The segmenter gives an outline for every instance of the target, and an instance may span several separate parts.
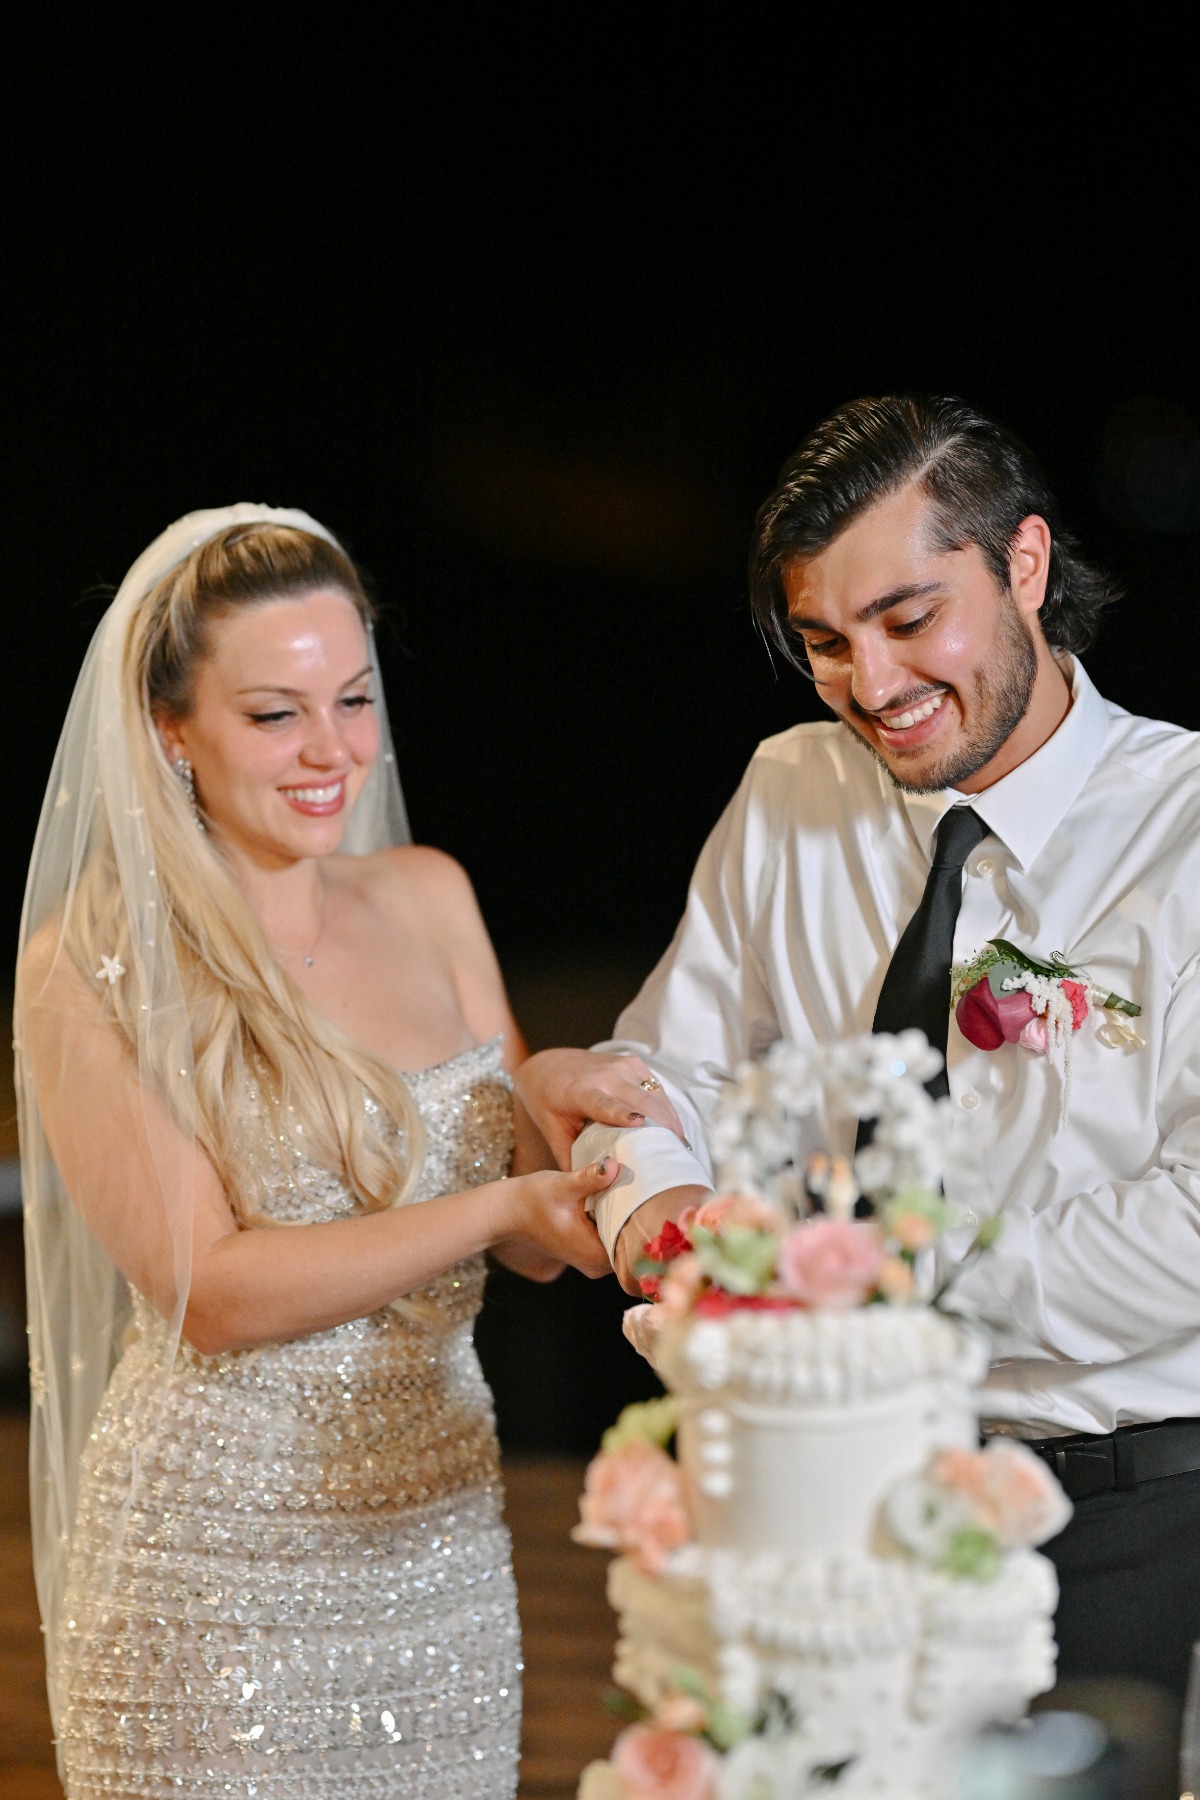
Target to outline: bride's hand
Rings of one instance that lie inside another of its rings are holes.
[[[524,1061],[515,1075],[516,1090],[561,1168],[569,1167],[573,1142],[587,1123],[594,1122],[617,1127],[634,1128],[651,1119],[684,1137],[679,1117],[660,1085],[648,1089],[642,1084],[655,1080],[649,1067],[640,1057],[564,1048],[541,1051]]]
[[[595,1227],[584,1206],[587,1199],[609,1187],[620,1169],[615,1158],[610,1157],[572,1173],[545,1171],[510,1178],[501,1187],[504,1221],[502,1233],[491,1246],[498,1260],[535,1279],[549,1279],[568,1263],[592,1279],[611,1273],[611,1265]]]

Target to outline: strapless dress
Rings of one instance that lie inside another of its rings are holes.
[[[448,1270],[404,1304],[293,1341],[205,1357],[184,1343],[171,1368],[161,1426],[152,1438],[147,1425],[161,1403],[161,1319],[138,1300],[136,1335],[114,1371],[84,1458],[63,1630],[61,1746],[70,1800],[107,1796],[277,1800],[510,1800],[516,1790],[521,1672],[518,1620],[492,1405],[471,1338],[486,1273],[479,1257]],[[511,1094],[497,1039],[408,1078],[429,1140],[416,1202],[503,1176],[512,1156]],[[275,1149],[270,1152],[268,1213],[282,1224],[347,1218],[357,1205],[340,1178]],[[99,1619],[81,1631],[90,1571],[102,1565],[116,1516],[130,1505],[117,1573]]]

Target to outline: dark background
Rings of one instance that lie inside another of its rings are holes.
[[[1103,690],[1133,709],[1198,724],[1193,621],[1200,549],[1200,387],[1196,351],[1196,104],[1168,12],[1123,19],[1118,40],[1096,12],[1054,28],[948,18],[937,28],[859,12],[708,10],[445,16],[441,25],[367,21],[347,10],[224,26],[209,12],[140,19],[50,11],[8,62],[2,413],[6,451],[2,616],[5,852],[0,869],[0,938],[14,946],[24,869],[54,742],[104,590],[173,516],[241,498],[304,506],[334,529],[373,576],[388,613],[380,649],[414,831],[458,855],[471,873],[534,1040],[600,1033],[670,936],[696,853],[758,738],[814,713],[804,682],[773,670],[747,616],[743,570],[751,518],[783,458],[824,411],[858,393],[913,388],[959,392],[1017,429],[1042,452],[1070,523],[1128,594],[1087,664]],[[588,1446],[639,1375],[615,1337],[613,1287],[568,1282],[546,1294],[497,1283],[481,1333],[509,1442]]]

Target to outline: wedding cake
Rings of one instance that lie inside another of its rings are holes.
[[[986,1724],[1014,1719],[1053,1682],[1055,1571],[1034,1549],[1064,1525],[1071,1508],[1044,1464],[1020,1444],[998,1438],[979,1450],[974,1391],[987,1366],[983,1344],[947,1311],[950,1284],[937,1285],[936,1241],[959,1222],[939,1191],[950,1113],[921,1086],[940,1064],[919,1033],[855,1040],[815,1057],[783,1043],[739,1075],[713,1129],[723,1192],[649,1245],[641,1284],[652,1303],[627,1313],[627,1332],[664,1379],[666,1398],[625,1410],[589,1470],[576,1538],[622,1552],[610,1567],[609,1596],[620,1625],[614,1674],[632,1715],[610,1758],[585,1770],[579,1800],[786,1800],[817,1791],[843,1799],[952,1800],[955,1765],[968,1738]],[[875,1120],[873,1142],[850,1163],[804,1154],[817,1118],[838,1111]],[[993,1229],[985,1222],[966,1252],[985,1253]]]

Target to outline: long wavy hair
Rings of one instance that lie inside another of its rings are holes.
[[[195,675],[223,618],[238,609],[331,588],[343,593],[369,627],[374,612],[353,564],[338,547],[313,534],[290,527],[256,524],[230,527],[204,543],[148,593],[131,620],[120,673],[127,746],[154,854],[160,909],[157,930],[170,933],[187,1010],[194,1074],[184,1094],[175,1076],[172,1029],[141,1034],[151,1047],[150,1077],[175,1111],[189,1107],[187,1122],[216,1168],[235,1216],[243,1226],[263,1222],[261,1148],[253,1131],[238,1130],[253,1092],[261,1098],[277,1145],[343,1178],[366,1209],[381,1209],[409,1199],[419,1173],[424,1139],[419,1113],[403,1077],[385,1061],[354,1044],[312,1005],[278,962],[211,834],[201,833],[157,733],[155,716],[186,717],[192,705]],[[133,1047],[138,1045],[138,1011],[143,1002],[112,842],[102,827],[65,919],[65,942],[77,969],[91,985],[100,953],[118,956],[130,975],[109,987],[103,1001]]]

